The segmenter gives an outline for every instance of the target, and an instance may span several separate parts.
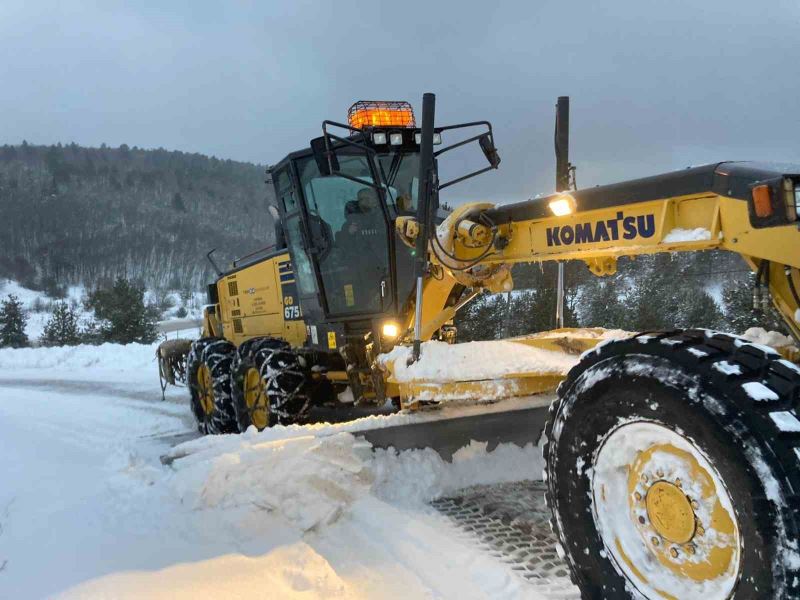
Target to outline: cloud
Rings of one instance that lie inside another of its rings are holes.
[[[800,87],[792,62],[800,49],[800,7],[792,1],[761,3],[714,0],[700,4],[681,0],[665,3],[626,0],[611,3],[518,1],[489,4],[408,0],[402,3],[360,2],[181,2],[4,2],[0,8],[0,63],[2,142],[66,142],[172,148],[270,164],[316,137],[323,118],[344,119],[349,104],[360,98],[408,99],[418,107],[423,91],[437,92],[439,123],[490,119],[503,160],[500,171],[452,188],[447,199],[519,200],[553,189],[552,128],[556,96],[572,96],[572,157],[580,185],[591,185],[678,168],[690,163],[739,158],[799,161],[796,108]],[[481,158],[443,161],[443,172],[457,173]]]

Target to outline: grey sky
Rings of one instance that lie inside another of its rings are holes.
[[[348,106],[356,99],[408,99],[418,110],[423,91],[437,92],[437,123],[491,119],[503,161],[499,171],[451,188],[448,199],[518,200],[553,189],[553,109],[557,95],[572,96],[572,157],[582,187],[723,159],[763,159],[800,162],[800,4],[795,0],[630,1],[593,3],[541,1],[487,2],[447,1],[226,2],[145,0],[125,2],[4,0],[0,7],[0,143],[75,141],[84,145],[122,144],[193,151],[268,164],[307,144],[324,118],[344,120]],[[468,167],[456,157],[444,170],[454,172]]]

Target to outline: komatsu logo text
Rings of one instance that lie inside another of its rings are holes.
[[[632,240],[638,237],[649,238],[655,234],[655,218],[653,214],[634,216],[624,216],[623,212],[617,212],[616,218],[598,221],[550,227],[546,229],[547,247],[556,246],[614,241],[622,239]]]

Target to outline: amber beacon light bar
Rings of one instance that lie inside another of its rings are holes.
[[[348,112],[348,124],[355,129],[361,129],[367,127],[393,127],[414,128],[416,124],[412,106],[407,101],[357,101],[350,108]]]

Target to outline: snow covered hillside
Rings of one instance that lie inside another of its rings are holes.
[[[453,523],[426,504],[432,498],[472,484],[539,478],[543,466],[538,448],[502,445],[490,453],[478,443],[458,451],[451,465],[431,450],[402,452],[374,451],[354,434],[357,430],[441,416],[390,415],[337,425],[277,427],[266,432],[185,440],[195,437],[184,390],[174,388],[161,402],[153,345],[105,346],[0,350],[0,431],[4,452],[0,473],[0,597],[135,598],[257,597],[266,598],[540,598],[539,593],[497,558],[476,547]]]
[[[56,304],[63,301],[76,310],[81,325],[85,325],[93,316],[93,312],[85,309],[83,302],[86,292],[85,286],[72,286],[68,288],[66,297],[62,299],[48,297],[44,292],[29,289],[24,287],[15,281],[0,278],[0,300],[4,300],[10,295],[16,296],[23,306],[27,317],[26,334],[34,345],[39,341]],[[207,299],[204,293],[196,292],[190,297],[183,296],[177,291],[159,293],[153,290],[148,290],[145,295],[145,302],[163,305],[164,309],[161,313],[161,321],[184,321],[188,323],[202,318],[202,308]],[[192,329],[191,325],[186,328]]]

